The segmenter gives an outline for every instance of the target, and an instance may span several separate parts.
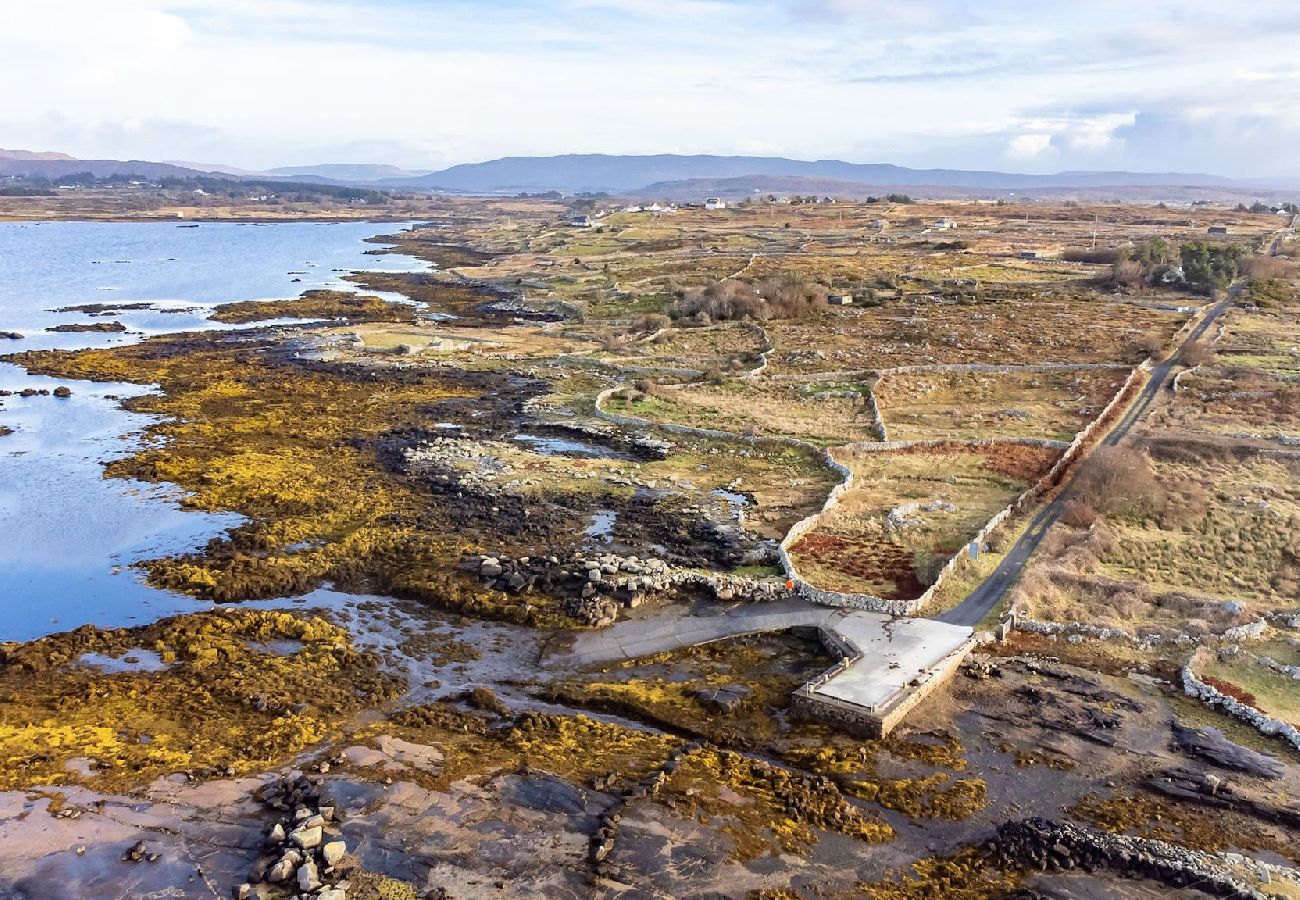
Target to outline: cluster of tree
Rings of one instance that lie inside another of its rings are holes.
[[[771,319],[803,319],[826,307],[827,292],[823,286],[792,273],[785,273],[763,280],[727,279],[704,288],[690,289],[671,306],[670,313],[675,319],[691,318],[701,321],[735,321],[749,319],[764,321]]]
[[[1260,201],[1256,201],[1248,206],[1243,203],[1239,203],[1235,209],[1239,212],[1247,212],[1259,214],[1264,214],[1282,211],[1294,215],[1300,212],[1300,208],[1294,203],[1290,202],[1284,203],[1278,206],[1271,206]]]
[[[890,193],[883,197],[873,196],[868,196],[865,203],[874,204],[885,202],[896,204],[912,204],[916,201],[908,195],[900,193]]]
[[[1157,237],[1129,247],[1122,247],[1106,252],[1113,253],[1112,282],[1118,285],[1163,284],[1177,285],[1198,293],[1209,295],[1221,290],[1242,273],[1247,253],[1240,245],[1193,241],[1176,248],[1163,238]]]

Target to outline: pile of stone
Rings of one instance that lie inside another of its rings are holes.
[[[432,437],[402,451],[407,472],[426,474],[434,482],[463,488],[486,489],[510,468],[493,454],[493,442],[463,440],[452,437]],[[465,462],[473,462],[473,466],[465,467]]]
[[[121,856],[122,862],[130,862],[137,863],[143,861],[154,863],[160,858],[160,853],[153,851],[149,851],[144,841],[140,840],[127,849]]]
[[[985,848],[986,854],[999,864],[1007,868],[1055,869],[1112,870],[1123,874],[1145,877],[1175,888],[1193,887],[1212,896],[1253,900],[1262,900],[1266,896],[1236,877],[1209,855],[1156,840],[1107,833],[1065,822],[1034,818],[1004,823]]]
[[[565,614],[591,627],[605,627],[614,623],[618,615],[618,604],[610,598],[597,594],[590,596],[571,596],[562,601],[561,608]]]
[[[958,507],[939,498],[928,503],[911,502],[889,510],[886,514],[884,522],[884,529],[887,534],[922,525],[924,523],[914,518],[918,513],[955,512]]]
[[[270,784],[258,791],[257,796],[264,804],[282,814],[268,829],[263,842],[263,850],[250,872],[248,882],[236,887],[233,892],[235,900],[247,900],[264,895],[267,887],[274,886],[278,897],[283,890],[295,891],[295,896],[320,900],[346,900],[349,883],[345,876],[348,868],[346,843],[341,839],[333,806],[322,804],[318,785],[304,774]]]
[[[771,600],[784,591],[784,585],[778,580],[761,580],[725,574],[676,569],[659,558],[624,557],[613,554],[587,554],[578,552],[566,557],[536,557],[476,556],[467,558],[463,564],[467,570],[478,575],[488,587],[516,594],[532,589],[563,595],[566,612],[571,605],[579,619],[604,621],[606,611],[619,605],[634,608],[645,602],[647,595],[672,592],[680,588],[708,589],[720,601],[748,600],[752,601]]]

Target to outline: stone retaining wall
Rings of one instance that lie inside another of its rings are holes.
[[[1245,722],[1266,736],[1278,736],[1300,751],[1300,730],[1293,725],[1271,717],[1253,707],[1223,693],[1211,685],[1201,680],[1197,672],[1211,651],[1201,648],[1196,651],[1181,672],[1183,687],[1186,694],[1208,705],[1220,708],[1226,713]]]
[[[766,380],[776,382],[857,381],[883,377],[889,375],[914,374],[931,372],[1007,374],[1083,370],[1129,369],[1129,365],[1121,363],[1041,363],[1017,365],[1007,364],[941,364],[935,363],[870,369],[846,370],[808,374],[799,373],[767,376]]]

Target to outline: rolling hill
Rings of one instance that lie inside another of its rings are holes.
[[[682,155],[620,156],[600,154],[577,154],[547,157],[509,157],[481,163],[459,165],[416,178],[384,179],[376,184],[395,188],[444,190],[477,193],[556,190],[570,193],[586,191],[630,192],[652,185],[706,179],[728,179],[758,176],[800,178],[885,187],[934,186],[973,189],[1016,190],[1036,188],[1166,186],[1233,186],[1233,180],[1204,174],[1107,172],[1069,172],[1041,175],[947,169],[915,169],[888,164],[861,164],[832,160],[804,161],[775,157]]]

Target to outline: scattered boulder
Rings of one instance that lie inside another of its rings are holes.
[[[716,688],[710,687],[695,691],[695,699],[703,706],[716,712],[728,715],[735,713],[752,694],[752,689],[744,685],[734,684],[728,684]]]
[[[346,843],[341,840],[335,840],[324,844],[321,849],[321,855],[326,867],[332,868],[342,860],[346,854]]]

